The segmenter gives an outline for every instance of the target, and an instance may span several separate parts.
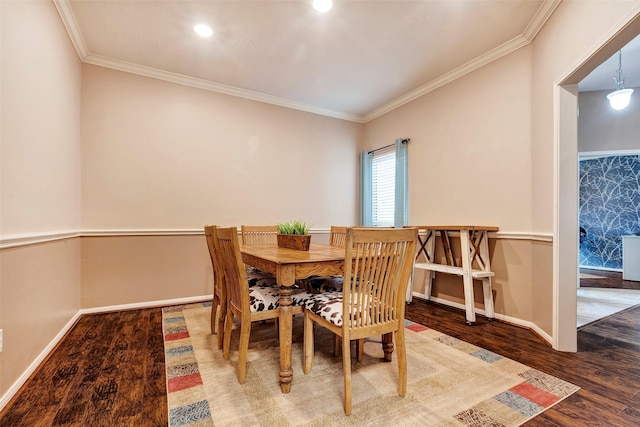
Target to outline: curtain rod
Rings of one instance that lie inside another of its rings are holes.
[[[385,146],[369,151],[368,150],[368,154],[372,154],[377,151],[385,149],[391,147],[392,147],[396,144],[390,144]],[[401,142],[402,144],[406,144],[410,142],[410,138],[403,138]]]

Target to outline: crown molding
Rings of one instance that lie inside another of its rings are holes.
[[[364,115],[354,114],[324,109],[308,104],[274,96],[187,76],[91,54],[87,48],[68,0],[53,0],[65,27],[82,62],[170,82],[270,104],[287,108],[359,123],[365,123],[383,115],[459,78],[530,43],[534,38],[559,4],[561,0],[554,0],[544,1],[536,14],[522,34],[485,54],[422,86]]]
[[[89,53],[82,61],[86,63],[112,69],[192,87],[274,105],[315,114],[354,122],[363,123],[363,116],[324,109],[308,104],[249,90],[213,82],[206,80],[170,72],[101,56]]]
[[[60,16],[64,26],[81,61],[85,59],[89,53],[85,42],[74,15],[68,0],[52,0]]]
[[[538,33],[561,1],[559,0],[544,1],[535,16],[531,21],[523,34],[503,44],[479,57],[472,60],[410,92],[378,108],[364,116],[364,123],[368,122],[402,106],[466,75],[530,43]]]

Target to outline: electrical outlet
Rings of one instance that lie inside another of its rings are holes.
[[[4,330],[0,329],[0,352],[2,352],[3,346],[3,331]]]

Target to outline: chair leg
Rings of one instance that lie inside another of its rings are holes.
[[[363,338],[356,340],[356,348],[357,360],[358,362],[362,362],[364,353],[364,340]]]
[[[225,322],[226,322],[225,318],[225,314],[227,310],[227,304],[225,300],[220,300],[218,311],[218,323],[217,327],[218,333],[218,348],[221,349],[223,348],[223,342],[226,335],[226,327]],[[232,321],[231,324],[232,327]]]
[[[244,384],[246,379],[246,373],[247,357],[249,340],[251,328],[250,322],[242,322],[240,329],[239,351],[238,364],[238,380],[240,384]]]
[[[224,324],[223,345],[223,360],[229,360],[230,346],[231,334],[233,323],[233,314],[228,312],[225,318]]]
[[[398,394],[401,396],[405,396],[406,392],[407,380],[407,368],[406,353],[404,331],[404,326],[401,324],[399,329],[396,333],[396,342],[397,354],[399,377]]]
[[[217,309],[220,302],[220,300],[218,296],[214,294],[213,297],[211,312],[211,334],[215,334],[217,332],[221,332],[218,328],[216,331],[217,321],[217,315],[219,314]]]
[[[351,355],[350,342],[344,335],[342,338],[343,370],[344,372],[344,410],[346,415],[351,415],[352,410],[351,381]]]
[[[314,322],[305,312],[304,317],[303,354],[303,370],[304,374],[308,374],[312,368],[314,357]]]
[[[364,354],[364,339],[360,339],[355,341],[356,351],[356,357],[358,362],[362,362]],[[334,357],[338,357],[341,353],[340,348],[341,350],[341,337],[337,335],[334,335]]]

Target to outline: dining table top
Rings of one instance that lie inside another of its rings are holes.
[[[337,261],[344,260],[345,256],[345,249],[340,247],[322,244],[317,244],[311,243],[308,251],[278,247],[277,244],[245,245],[241,245],[240,249],[242,254],[257,257],[276,264],[307,263],[312,263],[328,261]]]

